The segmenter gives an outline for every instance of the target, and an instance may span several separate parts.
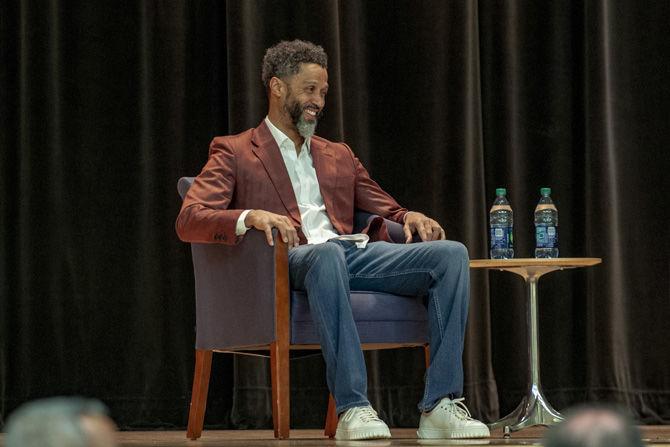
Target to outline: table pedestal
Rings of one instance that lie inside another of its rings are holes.
[[[523,276],[526,282],[526,289],[528,297],[527,316],[529,361],[528,368],[530,375],[530,384],[526,395],[514,411],[500,420],[489,425],[490,428],[503,428],[505,434],[536,425],[551,425],[561,422],[564,418],[558,411],[554,409],[544,396],[541,385],[540,376],[539,349],[537,284],[540,276],[551,271],[560,269],[560,267],[530,267],[514,269],[505,269]]]
[[[506,437],[512,432],[536,425],[543,425],[548,426],[561,422],[564,418],[547,400],[542,391],[540,376],[538,316],[538,299],[537,284],[541,276],[552,271],[594,265],[602,261],[598,258],[557,258],[555,259],[521,259],[499,260],[473,260],[470,264],[472,268],[485,268],[503,270],[514,273],[524,278],[528,297],[527,314],[528,342],[528,357],[529,385],[527,393],[515,410],[505,417],[488,425],[492,429],[502,427]]]

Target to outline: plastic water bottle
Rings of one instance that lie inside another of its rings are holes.
[[[536,207],[534,215],[536,240],[535,258],[557,258],[559,253],[558,246],[558,214],[557,209],[550,196],[551,192],[551,188],[540,188],[541,197]]]
[[[514,257],[513,242],[513,213],[510,205],[506,197],[507,192],[505,188],[496,188],[496,198],[490,211],[490,235],[491,239],[490,252],[491,259],[510,259]]]

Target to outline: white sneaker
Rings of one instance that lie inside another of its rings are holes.
[[[469,411],[463,402],[465,398],[461,398],[452,400],[445,397],[438,404],[434,409],[429,412],[422,413],[419,428],[417,432],[418,437],[422,439],[463,438],[481,438],[490,436],[490,432],[487,426],[481,422],[472,418]]]
[[[388,427],[378,416],[371,406],[349,408],[340,416],[335,437],[336,440],[352,440],[375,439],[387,439],[392,437]]]

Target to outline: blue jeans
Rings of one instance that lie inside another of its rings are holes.
[[[332,240],[321,244],[300,246],[289,251],[289,273],[292,287],[307,292],[311,314],[318,329],[327,371],[327,384],[335,399],[338,414],[352,407],[370,405],[367,396],[367,374],[364,359],[349,300],[349,289],[384,292],[412,296],[427,295],[430,347],[430,365],[427,371],[424,395],[418,406],[421,411],[429,411],[445,396],[458,397],[462,395],[463,381],[462,354],[469,299],[469,269],[467,248],[460,243],[452,241],[435,241],[410,244],[396,244],[384,242],[369,243],[365,249],[358,249],[353,242]]]

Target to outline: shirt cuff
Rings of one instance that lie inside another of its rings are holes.
[[[246,217],[251,210],[250,209],[242,212],[239,217],[237,221],[235,234],[237,235],[235,236],[241,236],[245,234],[249,228],[247,228],[244,222]]]

